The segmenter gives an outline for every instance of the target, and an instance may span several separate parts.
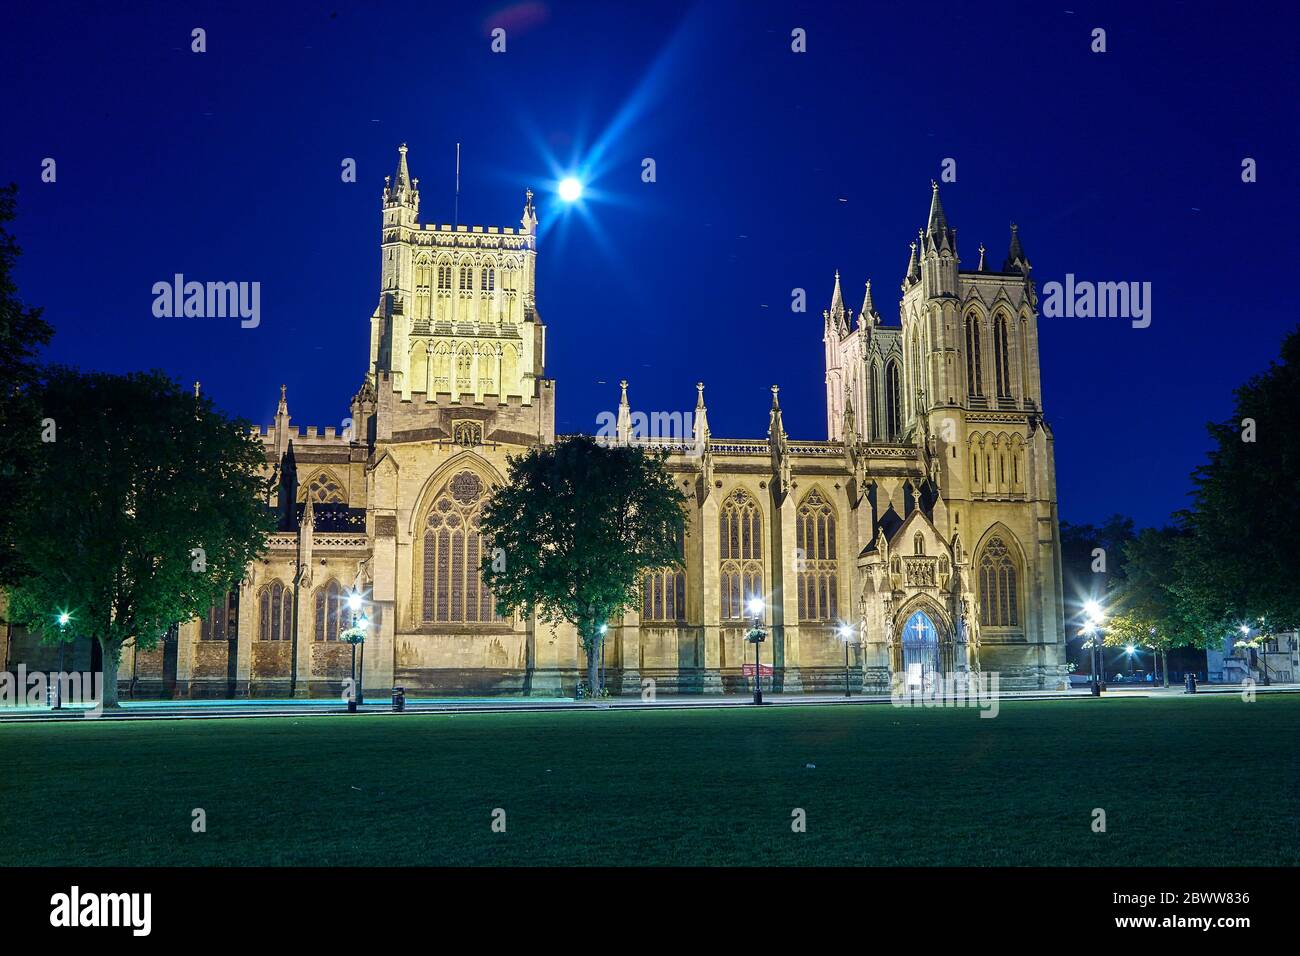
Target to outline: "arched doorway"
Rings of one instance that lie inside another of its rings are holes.
[[[901,669],[905,685],[910,689],[921,689],[940,674],[939,645],[938,633],[932,618],[924,610],[916,610],[907,619],[902,631],[901,642]]]

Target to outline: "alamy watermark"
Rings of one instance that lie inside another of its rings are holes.
[[[1044,284],[1042,315],[1052,318],[1129,318],[1133,328],[1147,328],[1151,322],[1152,282],[1094,282],[1086,280],[1076,281],[1074,274],[1067,272],[1064,284],[1053,281]]]
[[[0,709],[10,707],[40,708],[57,706],[89,718],[101,717],[103,712],[103,672],[69,672],[49,673],[38,671],[28,671],[25,664],[20,663],[13,672],[0,672]]]
[[[891,704],[895,707],[978,707],[981,711],[980,718],[994,718],[999,713],[999,673],[990,671],[976,673],[968,671],[940,674],[933,671],[921,671],[918,665],[894,673],[891,682]]]
[[[241,328],[256,328],[260,323],[260,282],[213,282],[186,281],[182,273],[176,273],[171,283],[160,281],[153,284],[152,291],[154,296],[153,315],[160,318],[241,318]]]

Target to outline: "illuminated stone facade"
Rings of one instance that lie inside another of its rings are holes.
[[[614,440],[668,447],[670,468],[690,502],[683,569],[650,576],[641,608],[610,624],[604,656],[608,687],[616,694],[640,694],[651,680],[657,693],[743,692],[749,688],[746,599],[757,594],[766,602],[763,664],[778,691],[842,690],[847,642],[853,689],[886,691],[896,679],[971,670],[997,671],[1002,687],[1057,688],[1067,677],[1052,437],[1042,414],[1034,286],[1015,229],[1003,268],[962,270],[936,187],[903,281],[898,324],[884,324],[868,290],[857,317],[844,304],[838,274],[823,326],[827,398],[827,440],[797,441],[786,435],[775,387],[766,438],[720,439],[709,433],[703,386],[698,386],[691,433],[661,440],[639,435],[624,386]],[[536,296],[537,219],[529,193],[519,228],[419,224],[419,191],[401,147],[397,170],[383,191],[380,296],[372,316],[367,376],[339,427],[293,427],[284,390],[274,424],[258,432],[279,483],[280,529],[228,605],[180,628],[178,638],[121,669],[178,696],[317,696],[340,693],[352,650],[337,637],[352,622],[342,597],[359,590],[371,625],[364,653],[364,688],[382,697],[397,683],[416,696],[487,694],[572,695],[583,674],[585,658],[573,629],[497,615],[476,571],[483,551],[475,523],[482,499],[506,474],[508,456],[554,440],[555,384],[545,374],[546,335]]]

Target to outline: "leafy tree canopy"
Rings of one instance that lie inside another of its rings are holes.
[[[602,445],[589,436],[572,436],[511,459],[507,484],[495,490],[482,513],[482,530],[492,546],[483,561],[483,575],[496,594],[499,610],[535,611],[550,622],[567,621],[577,627],[588,661],[590,686],[595,691],[602,624],[634,604],[644,573],[680,563],[685,498],[666,469],[663,458],[638,447]]]
[[[1300,571],[1295,543],[1300,540],[1300,502],[1296,477],[1300,470],[1300,327],[1284,338],[1280,360],[1236,390],[1232,419],[1207,426],[1214,444],[1206,463],[1193,471],[1193,507],[1178,517],[1189,535],[1188,546],[1179,550],[1177,591],[1202,631],[1225,635],[1245,621],[1258,622],[1272,632],[1300,627]]]
[[[151,648],[170,626],[196,617],[241,579],[247,565],[261,553],[274,520],[265,504],[269,490],[262,447],[245,421],[227,418],[206,398],[196,398],[162,373],[104,374],[57,368],[48,371],[39,393],[41,417],[53,423],[30,463],[36,490],[16,511],[15,543],[26,570],[12,593],[15,619],[43,632],[48,641],[60,638],[54,615],[66,608],[74,617],[65,639],[91,635],[104,647],[105,706],[116,705],[116,670],[123,642],[134,638],[137,648]]]
[[[26,464],[34,454],[40,439],[40,415],[32,392],[39,375],[36,356],[52,337],[52,329],[41,317],[42,309],[25,306],[18,298],[14,272],[20,249],[5,225],[15,218],[17,186],[0,187],[0,502],[5,503],[0,509],[0,585],[12,583],[19,574],[18,555],[13,546],[14,536],[15,503],[27,497],[31,489],[31,474]]]

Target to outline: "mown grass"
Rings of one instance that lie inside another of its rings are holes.
[[[1294,865],[1300,861],[1300,695],[1277,695],[1246,704],[1236,697],[1003,702],[996,719],[980,719],[976,710],[901,709],[885,706],[471,715],[422,715],[0,725],[0,865],[729,865]],[[191,832],[192,809],[206,810],[207,833]],[[793,809],[806,811],[807,832],[791,832]],[[1106,811],[1106,833],[1092,832],[1094,807]],[[505,810],[506,833],[490,828],[496,807]]]

